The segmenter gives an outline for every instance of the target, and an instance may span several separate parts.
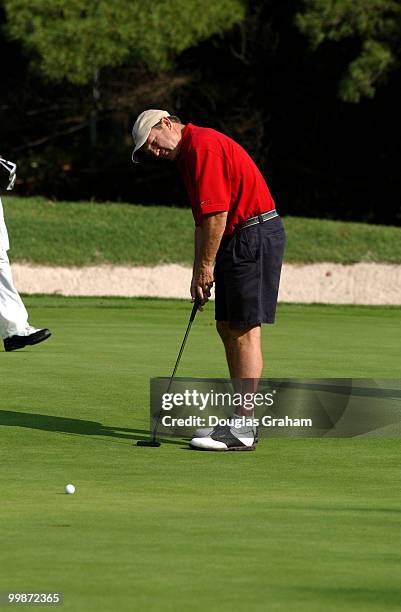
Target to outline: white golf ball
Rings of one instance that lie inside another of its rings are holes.
[[[68,494],[74,494],[75,492],[75,486],[72,484],[67,484],[65,487],[65,493]]]

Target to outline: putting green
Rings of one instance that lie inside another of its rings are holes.
[[[55,335],[43,345],[12,353],[0,353],[1,388],[0,409],[1,441],[1,556],[0,591],[64,592],[64,610],[275,610],[398,610],[400,597],[401,503],[399,489],[400,440],[335,439],[263,440],[255,453],[195,453],[178,440],[171,440],[158,449],[136,448],[132,443],[147,435],[149,377],[170,375],[190,315],[190,304],[179,301],[43,297],[26,298],[33,324],[51,326]],[[264,328],[266,377],[400,377],[401,330],[399,308],[381,308],[281,305],[276,326]],[[183,376],[226,377],[223,351],[214,329],[212,306],[195,320],[178,374]],[[76,495],[64,495],[64,484],[75,483]]]

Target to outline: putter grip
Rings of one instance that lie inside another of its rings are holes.
[[[200,305],[200,300],[198,299],[196,299],[193,305],[192,311],[190,317],[190,322],[194,322],[193,321],[196,315],[196,313]]]

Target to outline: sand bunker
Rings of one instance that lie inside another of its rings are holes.
[[[12,266],[15,284],[21,293],[32,294],[36,293],[57,294],[68,296],[144,296],[155,297],[188,298],[191,275],[191,269],[177,264],[172,264],[153,267],[137,267],[104,265],[79,268],[53,267],[17,263]],[[286,264],[283,269],[279,300],[285,302],[352,304],[401,305],[401,265],[363,264],[346,265],[327,263],[306,265]]]

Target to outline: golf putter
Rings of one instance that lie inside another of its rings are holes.
[[[200,300],[196,299],[193,306],[189,321],[184,338],[182,342],[180,350],[176,361],[175,366],[168,385],[166,392],[167,394],[169,392],[178,367],[189,333],[193,322],[200,305]],[[160,420],[162,413],[162,408],[161,408],[156,419],[155,424],[152,429],[151,436],[149,440],[141,440],[137,442],[137,446],[150,447],[160,447],[161,443],[157,439],[157,432]]]

